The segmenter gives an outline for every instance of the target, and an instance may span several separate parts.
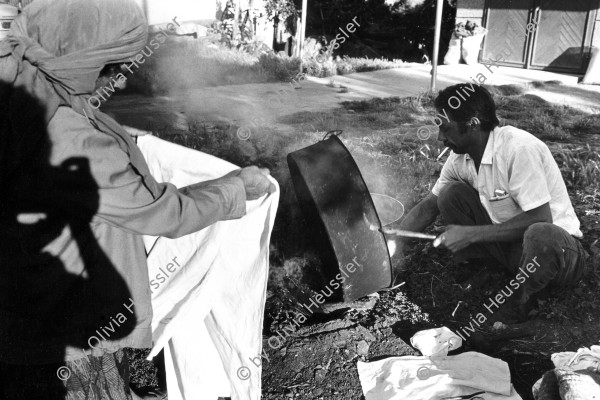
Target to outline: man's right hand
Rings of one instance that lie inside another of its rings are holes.
[[[276,187],[268,178],[270,174],[269,170],[265,168],[259,168],[255,166],[250,166],[240,170],[237,176],[242,179],[245,188],[247,200],[255,200],[263,196],[268,193],[273,193],[276,191]]]

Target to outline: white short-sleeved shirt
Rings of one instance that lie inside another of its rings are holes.
[[[495,127],[490,134],[478,173],[477,173],[474,162],[468,154],[458,155],[452,152],[442,169],[441,174],[432,191],[437,197],[448,183],[458,181],[468,183],[479,192],[480,200],[494,224],[504,223],[522,212],[531,210],[549,202],[554,224],[564,229],[573,236],[581,238],[580,223],[576,216],[558,166],[547,146],[541,141],[529,133],[511,126]]]

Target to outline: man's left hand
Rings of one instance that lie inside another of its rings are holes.
[[[441,236],[441,244],[450,250],[454,253],[467,247],[476,242],[479,235],[476,228],[471,226],[449,225]]]

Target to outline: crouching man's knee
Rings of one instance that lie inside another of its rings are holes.
[[[554,252],[561,247],[557,235],[559,228],[555,225],[551,223],[534,223],[526,229],[523,239],[523,248],[536,255],[542,256],[549,253]]]
[[[546,274],[551,277],[553,284],[559,286],[564,286],[576,284],[582,277],[585,269],[585,265],[584,253],[574,238],[561,228],[551,223],[534,223],[525,232],[523,240],[523,255],[525,263],[533,261],[540,267],[542,274]]]
[[[447,184],[438,196],[437,203],[439,209],[443,216],[474,196],[476,201],[479,201],[476,191],[469,185],[463,182],[452,182]]]

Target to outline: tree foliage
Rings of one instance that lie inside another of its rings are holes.
[[[435,24],[436,0],[309,0],[308,35],[330,36],[340,33],[339,28],[344,27],[356,17],[360,23],[360,27],[352,37],[356,40],[372,40],[388,43],[388,51],[384,50],[379,53],[388,57],[406,59],[419,60],[425,52],[430,58],[433,47],[433,35]],[[456,0],[445,0],[442,27],[442,47],[445,52],[445,43],[449,42],[450,33],[454,25],[456,9]]]
[[[301,5],[301,0],[265,0],[265,8],[268,14],[270,19],[278,18],[282,20],[285,20],[291,17],[296,18],[300,15]]]
[[[389,55],[386,51],[379,53],[388,57],[418,60],[426,53],[430,58],[433,47],[433,33],[435,24],[436,0],[308,0],[307,36],[326,37],[330,40],[340,33],[339,29],[344,27],[356,18],[361,26],[346,43],[346,47],[353,41],[366,39],[391,43]],[[295,32],[294,26],[296,19],[301,13],[302,0],[265,0],[265,6],[270,18],[285,22],[291,32]],[[456,0],[444,0],[444,9],[442,25],[441,51],[444,51],[454,25],[456,9]]]

